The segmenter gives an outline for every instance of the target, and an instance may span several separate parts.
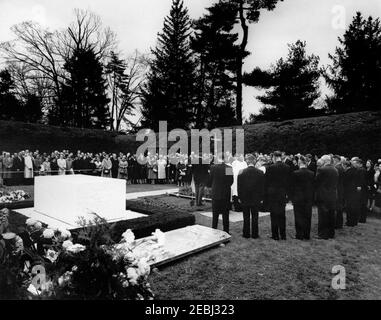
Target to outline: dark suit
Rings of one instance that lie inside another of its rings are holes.
[[[229,212],[231,193],[231,186],[233,183],[233,177],[232,168],[223,163],[223,164],[212,165],[210,172],[209,186],[211,187],[212,199],[212,206],[213,216],[212,227],[217,230],[219,214],[222,214],[223,220],[223,229],[225,232],[229,232]]]
[[[318,233],[319,237],[325,239],[334,238],[335,232],[335,214],[337,198],[337,186],[339,177],[339,173],[335,167],[331,165],[328,165],[323,167],[318,168],[316,178],[316,194],[318,209]]]
[[[347,218],[346,225],[352,227],[357,225],[360,219],[363,195],[362,194],[364,186],[364,178],[361,171],[358,169],[351,167],[345,172],[344,179],[344,194],[347,212]],[[361,190],[357,189],[361,187]]]
[[[309,163],[307,168],[311,171],[313,171],[316,176],[317,166],[316,162],[311,160],[311,162]]]
[[[286,239],[286,219],[285,215],[286,197],[289,188],[290,170],[289,166],[279,161],[279,162],[269,166],[266,171],[266,188],[267,198],[270,211],[271,222],[272,238],[279,241],[279,234],[282,239]]]
[[[360,210],[359,223],[366,223],[367,218],[367,214],[368,188],[368,174],[366,169],[362,167],[358,169],[361,188]]]
[[[208,182],[209,176],[209,165],[200,163],[199,164],[195,164],[192,166],[192,170],[194,179],[195,187],[195,191],[196,205],[198,206],[202,205],[202,199],[204,192],[205,187]],[[202,160],[203,159],[198,160],[201,162]]]
[[[250,213],[252,217],[251,226],[252,232],[251,234],[252,238],[258,238],[258,213],[261,202],[263,201],[265,188],[265,176],[263,172],[253,166],[249,166],[249,167],[243,170],[238,176],[237,182],[238,196],[241,201],[243,212],[243,237],[248,238],[250,237]]]
[[[291,182],[290,195],[293,203],[295,220],[296,238],[301,240],[305,239],[306,240],[310,239],[311,222],[312,212],[312,208],[314,197],[314,183],[315,173],[307,168],[302,168],[291,173]]]
[[[116,178],[118,177],[119,167],[119,160],[112,157],[111,160],[112,165],[111,172],[112,178]]]
[[[24,176],[25,163],[24,158],[20,157],[15,157],[13,160],[13,164],[12,171],[17,171],[17,173],[15,173],[12,175],[14,178],[16,184],[18,185],[22,185],[22,183]]]
[[[340,230],[343,226],[343,220],[344,200],[344,176],[345,172],[344,169],[341,164],[339,164],[334,167],[337,169],[339,176],[338,178],[337,193],[336,213],[335,218],[335,228]]]

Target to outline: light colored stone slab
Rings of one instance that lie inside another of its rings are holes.
[[[162,190],[148,191],[131,193],[127,193],[126,195],[126,199],[128,200],[140,198],[145,197],[155,196],[169,194],[178,192],[179,189],[177,188],[175,189],[166,189]]]
[[[243,213],[241,212],[230,211],[229,216],[229,221],[234,223],[243,221]],[[198,212],[202,215],[207,217],[212,218],[212,212]],[[259,217],[263,217],[271,215],[270,214],[270,212],[259,212]],[[286,211],[288,211],[293,210],[293,206],[291,203],[287,203],[286,207]],[[220,221],[222,221],[222,215],[220,215],[219,218]]]
[[[26,208],[24,209],[18,209],[14,211],[28,217],[46,224],[51,227],[58,228],[64,228],[69,230],[73,229],[78,228],[78,224],[69,222],[64,220],[64,216],[62,219],[45,214],[38,211],[33,208]],[[105,219],[109,222],[121,221],[125,220],[129,220],[146,216],[146,215],[129,210],[125,210],[124,214],[118,218],[114,219]],[[92,220],[93,216],[90,214],[83,216],[88,220]]]
[[[35,177],[35,183],[34,200],[35,210],[41,214],[74,226],[80,216],[88,217],[90,213],[94,212],[109,221],[125,218],[125,203],[126,185],[124,180],[81,175],[67,175],[63,176],[53,176]]]
[[[152,258],[148,262],[151,266],[151,267],[163,265],[179,259],[207,249],[229,241],[231,237],[228,233],[218,230],[199,225],[190,226],[171,231],[165,232],[165,241],[163,246],[152,245],[145,240],[151,238],[149,237],[137,240],[137,244],[141,243],[141,248],[139,248],[140,254],[144,255],[144,251],[147,251]]]
[[[243,221],[243,213],[241,212],[230,211],[229,216],[229,221],[234,223]],[[212,212],[200,212],[200,214],[206,217],[212,218],[213,215]],[[270,213],[266,212],[259,212],[259,217],[262,217],[270,215]],[[220,215],[218,219],[222,221],[222,215]]]

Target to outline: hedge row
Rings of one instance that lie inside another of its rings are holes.
[[[362,112],[341,115],[337,115],[303,119],[297,119],[288,121],[257,124],[244,126],[245,132],[245,152],[251,152],[255,151],[264,152],[271,152],[278,149],[291,153],[311,153],[319,155],[327,153],[331,153],[349,156],[359,156],[365,158],[376,159],[381,157],[381,112]]]
[[[320,155],[326,153],[336,153],[349,156],[360,156],[366,158],[381,157],[381,112],[362,112],[337,115],[277,122],[262,123],[244,126],[245,132],[245,152],[259,151],[268,153],[278,149],[291,153],[312,153]],[[5,150],[13,152],[25,149],[38,149],[42,151],[48,151],[64,149],[90,151],[97,152],[101,151],[114,152],[135,152],[141,142],[136,142],[135,135],[125,135],[97,130],[55,127],[36,124],[28,124],[17,122],[0,121],[0,151]]]
[[[35,150],[37,149],[43,152],[50,152],[56,150],[81,150],[89,152],[98,152],[102,151],[111,152],[119,151],[128,152],[134,152],[138,145],[133,135],[125,135],[112,132],[106,132],[102,130],[96,130],[73,128],[57,127],[38,124],[32,124],[20,122],[6,121],[0,121],[0,151],[17,152],[24,149]]]

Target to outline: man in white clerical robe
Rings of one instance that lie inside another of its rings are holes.
[[[241,211],[240,206],[238,200],[238,187],[237,183],[238,179],[238,176],[240,172],[248,167],[246,162],[244,160],[244,156],[242,155],[238,155],[232,163],[233,179],[233,183],[231,187],[231,191],[234,208],[235,211]]]

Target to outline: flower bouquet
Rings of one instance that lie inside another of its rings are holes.
[[[64,229],[44,228],[41,223],[32,219],[27,219],[25,229],[19,234],[9,233],[5,217],[0,232],[0,299],[125,299],[153,299],[154,296],[147,281],[150,270],[147,256],[139,256],[136,251],[137,242],[131,230],[127,230],[118,244],[111,239],[112,226],[97,215],[93,221],[86,221],[82,219],[83,230],[78,234],[76,244],[70,231]],[[151,241],[162,242],[157,235],[153,235]],[[10,212],[3,212],[3,218]]]
[[[3,192],[5,191],[0,191],[0,203],[11,203],[19,201],[23,201],[29,199],[30,197],[30,195],[24,191],[22,190],[14,190],[16,191]]]

